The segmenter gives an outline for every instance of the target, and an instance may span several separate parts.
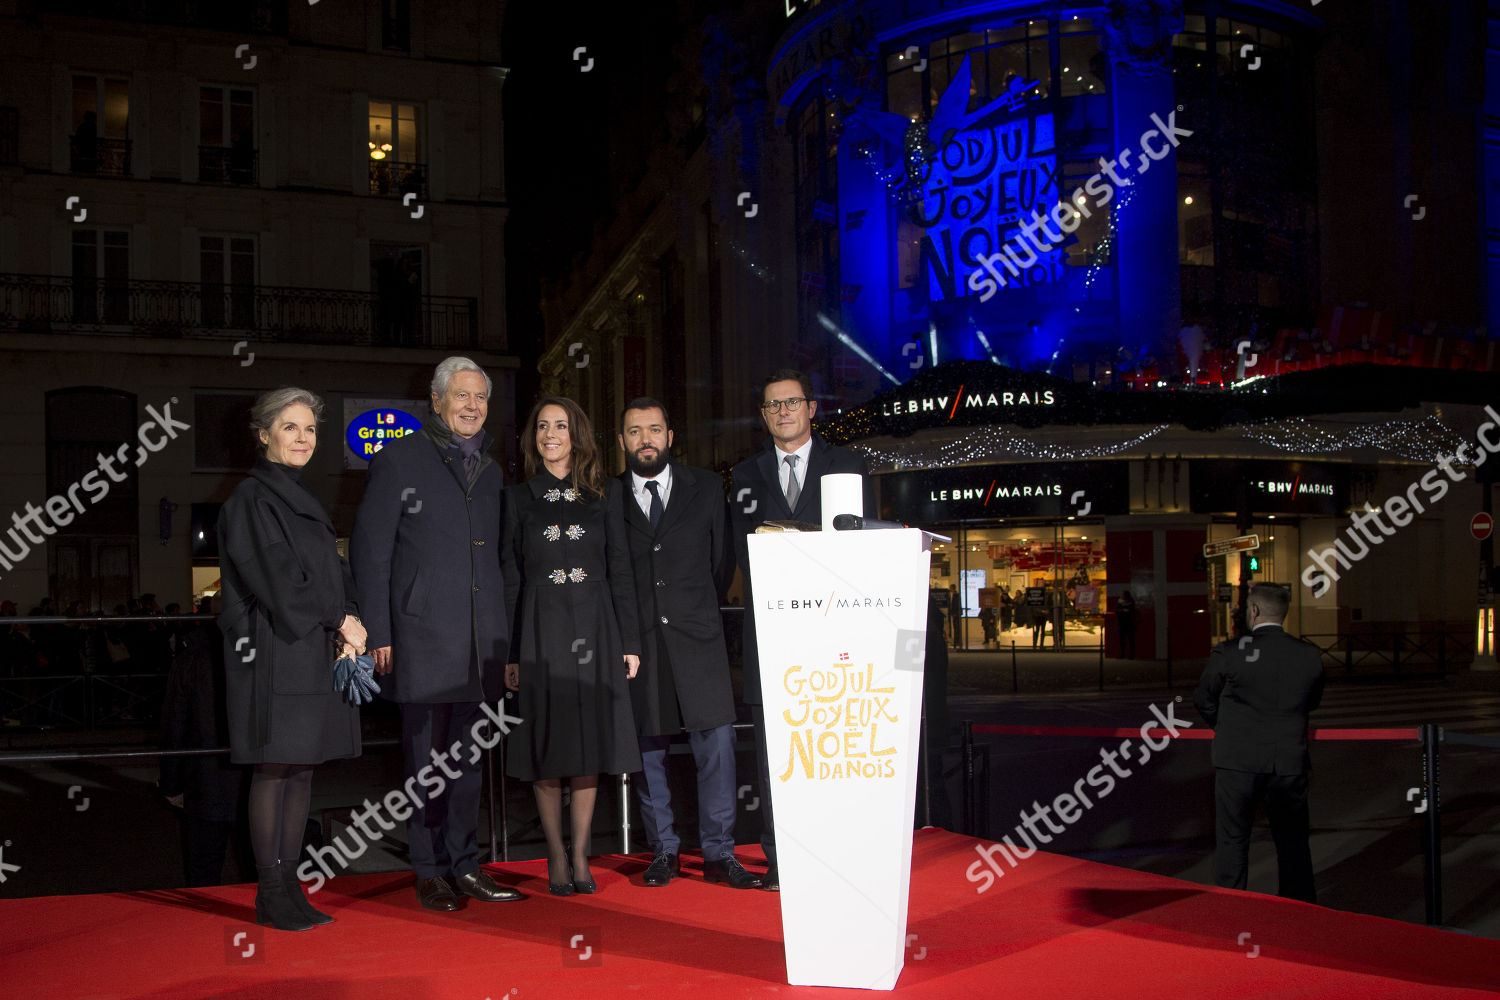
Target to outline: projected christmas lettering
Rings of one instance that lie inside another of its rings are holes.
[[[909,208],[909,218],[925,231],[921,239],[921,256],[931,302],[972,294],[964,282],[984,257],[1009,244],[1026,264],[1025,284],[1034,285],[1062,279],[1065,254],[1059,247],[1041,253],[1024,237],[1021,226],[1031,222],[1034,213],[1047,213],[1057,202],[1059,192],[1052,115],[1040,114],[1001,125],[953,133],[922,169],[920,201]]]

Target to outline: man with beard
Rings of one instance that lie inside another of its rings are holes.
[[[644,396],[633,400],[623,410],[618,438],[628,468],[619,478],[636,502],[625,504],[642,642],[641,666],[630,687],[642,758],[642,771],[632,777],[646,834],[655,857],[643,876],[645,886],[665,886],[680,873],[680,840],[675,829],[666,765],[670,737],[686,728],[697,771],[699,829],[705,879],[743,889],[762,886],[735,858],[733,831],[736,811],[735,708],[719,604],[734,568],[722,481],[711,472],[675,464],[667,456],[674,437],[664,405]]]

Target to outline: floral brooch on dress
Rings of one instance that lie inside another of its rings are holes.
[[[565,500],[571,502],[577,502],[580,498],[580,494],[578,490],[572,487],[565,489],[560,489],[554,488],[544,493],[543,498],[550,502],[555,502],[559,500]]]

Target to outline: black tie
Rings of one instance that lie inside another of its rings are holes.
[[[658,526],[664,512],[664,505],[659,492],[658,483],[654,480],[650,480],[644,485],[651,495],[649,519],[654,530]]]

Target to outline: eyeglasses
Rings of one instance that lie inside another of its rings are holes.
[[[793,397],[782,400],[770,400],[763,403],[760,408],[767,413],[773,413],[783,407],[790,413],[798,412],[808,400],[804,397]]]

